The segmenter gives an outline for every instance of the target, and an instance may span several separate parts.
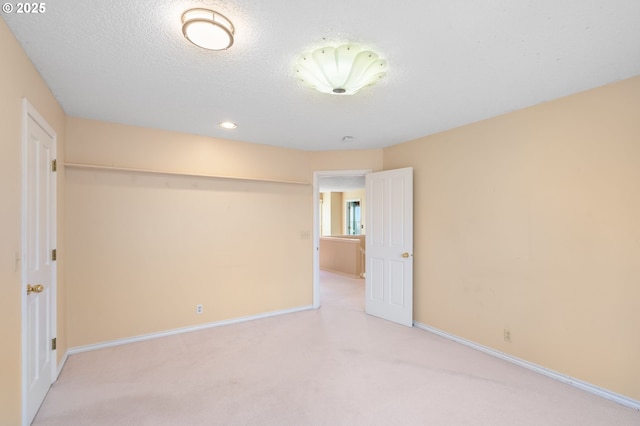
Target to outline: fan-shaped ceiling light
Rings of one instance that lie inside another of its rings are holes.
[[[223,50],[228,48],[233,44],[234,38],[234,28],[232,23],[224,16],[218,13],[207,9],[198,8],[188,10],[182,14],[183,27],[182,28],[184,36],[192,43],[200,47],[211,50]]]
[[[374,52],[362,48],[355,44],[346,44],[336,48],[332,47],[323,47],[302,55],[298,60],[295,68],[296,76],[302,83],[323,93],[345,95],[351,95],[357,93],[360,89],[374,84],[381,78],[386,75],[387,62]]]

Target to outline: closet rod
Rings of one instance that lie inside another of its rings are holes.
[[[97,170],[118,171],[140,173],[192,177],[196,177],[218,179],[223,179],[247,181],[265,182],[301,185],[310,185],[310,183],[305,182],[282,180],[258,178],[214,175],[168,171],[164,171],[149,169],[131,168],[127,167],[111,166],[78,163],[68,162],[64,163],[65,168],[88,169]]]

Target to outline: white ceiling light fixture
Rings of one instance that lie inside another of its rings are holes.
[[[200,47],[211,50],[223,50],[227,49],[233,44],[234,38],[234,27],[230,20],[221,14],[212,10],[200,8],[196,8],[185,11],[182,16],[182,28],[184,36],[192,43]]]
[[[226,129],[234,129],[238,127],[236,123],[229,121],[226,121],[219,123],[219,127]]]
[[[370,50],[366,50],[355,44],[351,43],[336,47],[323,47],[302,55],[297,61],[295,69],[296,76],[305,85],[324,93],[339,95],[353,95],[366,86],[370,86],[386,75],[387,61],[379,58],[378,54]]]

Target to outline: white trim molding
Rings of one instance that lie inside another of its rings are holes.
[[[414,321],[414,326],[420,329],[437,335],[461,344],[522,367],[561,382],[623,405],[638,411],[640,411],[640,401],[634,400],[623,395],[618,394],[572,377],[557,372],[524,360],[479,344],[421,323]]]
[[[175,329],[120,339],[89,345],[76,347],[68,349],[68,355],[111,347],[163,337],[190,332],[239,323],[298,312],[313,309],[312,305],[289,309],[276,311],[250,316],[237,318],[187,327]]]
[[[59,363],[58,362],[57,367],[55,379],[54,381],[57,380],[63,369],[69,356],[69,351],[66,351]]]

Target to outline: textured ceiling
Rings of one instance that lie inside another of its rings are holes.
[[[1,14],[68,115],[305,150],[361,149],[392,145],[640,74],[640,0],[437,0],[433,1],[345,0],[272,0],[268,1],[236,0],[204,1],[59,0],[46,2],[46,12],[38,15]],[[381,82],[352,97],[321,94],[301,85],[293,76],[294,61],[301,53],[326,43],[334,45],[349,41],[374,49],[390,63],[387,75]],[[190,7],[210,7],[231,18],[236,28],[236,41],[228,51],[214,52],[196,48],[182,37],[180,15]],[[240,127],[231,131],[216,127],[222,120],[234,120]],[[354,136],[351,142],[343,142],[343,136]]]

